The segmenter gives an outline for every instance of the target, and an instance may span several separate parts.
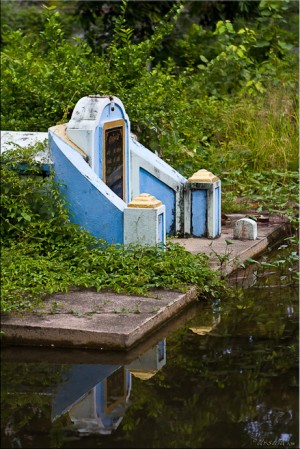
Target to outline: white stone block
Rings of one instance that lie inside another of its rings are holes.
[[[257,237],[257,223],[253,220],[249,218],[243,218],[241,219],[236,221],[234,228],[233,234],[233,238],[235,239],[246,240],[255,240]]]
[[[164,205],[152,195],[144,193],[140,195],[130,203],[124,211],[124,244],[138,244],[146,246],[155,246],[159,243],[166,244],[166,222],[165,218],[166,210]]]

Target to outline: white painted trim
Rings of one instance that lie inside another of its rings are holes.
[[[191,235],[191,190],[186,188],[184,190],[184,236],[187,235]]]
[[[215,195],[215,183],[211,183],[213,184],[208,184],[207,193],[207,237],[210,238],[214,238],[215,234],[215,219],[214,221],[215,213],[215,203],[214,199]]]
[[[216,189],[221,187],[221,181],[219,180],[212,183],[206,183],[207,195],[207,237],[210,238],[215,238],[219,235],[216,235],[217,231],[215,223],[216,216],[215,203]],[[221,218],[221,207],[219,207],[218,216],[218,220],[222,219]],[[202,186],[203,184],[202,190],[204,187],[204,183],[200,185]],[[221,224],[220,227],[221,229]]]

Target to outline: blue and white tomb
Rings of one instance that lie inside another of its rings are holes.
[[[60,184],[61,191],[66,197],[73,221],[98,238],[103,239],[112,244],[123,244],[136,243],[148,245],[165,244],[167,236],[218,238],[221,232],[221,181],[209,171],[202,169],[187,179],[151,151],[138,142],[131,132],[129,118],[120,99],[114,96],[89,95],[80,99],[75,107],[68,123],[51,127],[48,132],[48,144],[50,151],[50,156],[56,179]],[[46,133],[17,133],[1,131],[5,150],[8,146],[9,139],[14,140],[31,142],[45,139]]]

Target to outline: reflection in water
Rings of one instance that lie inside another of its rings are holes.
[[[147,379],[151,377],[161,368],[166,364],[166,341],[162,340],[156,346],[140,356],[129,365],[125,366],[109,365],[78,365],[72,366],[66,374],[64,380],[57,388],[54,394],[52,404],[52,422],[67,412],[76,430],[82,434],[96,433],[105,434],[109,434],[118,427],[123,418],[130,394],[131,390],[131,376],[132,374],[141,379]]]
[[[100,364],[91,362],[78,364],[84,359],[64,364],[54,363],[53,352],[51,362],[30,363],[2,360],[2,411],[1,415],[2,447],[47,448],[51,447],[70,448],[114,447],[145,448],[259,448],[267,447],[292,449],[298,447],[298,290],[292,287],[276,288],[260,288],[257,283],[226,305],[220,299],[211,304],[200,304],[187,321],[148,350],[120,363],[117,356]],[[168,360],[166,363],[166,343],[168,347]],[[270,286],[279,283],[270,279]]]
[[[131,381],[130,376],[123,367],[99,365],[76,365],[70,368],[65,381],[59,385],[54,395],[52,402],[52,421],[54,421],[66,413],[74,424],[74,428],[81,433],[93,433],[97,432],[105,434],[110,432],[118,426],[121,421],[122,412],[130,393]]]
[[[122,420],[125,412],[125,408],[130,394],[131,384],[131,379],[130,372],[123,367],[120,367],[102,381],[98,383],[82,397],[77,401],[71,405],[68,414],[74,424],[74,428],[82,434],[96,433],[105,434],[109,434],[118,427]]]
[[[212,317],[212,324],[209,326],[204,326],[190,327],[190,330],[196,334],[201,335],[205,335],[209,333],[220,323],[221,319],[221,315],[219,314],[217,315]]]
[[[3,378],[4,382],[2,390],[3,398],[2,407],[5,427],[2,431],[2,447],[26,447],[26,441],[34,439],[26,434],[26,421],[34,420],[36,429],[40,424],[38,418],[47,415],[51,404],[51,420],[54,428],[57,421],[72,424],[72,429],[82,435],[97,434],[108,435],[118,428],[125,414],[131,391],[131,375],[141,379],[148,379],[156,374],[166,363],[166,340],[164,339],[126,366],[112,365],[89,364],[57,366],[44,364],[36,365],[19,364],[25,371],[18,371],[14,376],[13,388],[11,388],[9,377],[5,376],[5,367],[3,371]],[[18,409],[13,417],[9,417],[3,404],[8,402],[13,398],[17,404],[22,402],[23,397],[28,404],[21,412],[28,412],[28,416],[23,419],[18,415]],[[9,364],[7,374],[12,375],[16,364]],[[23,441],[17,437],[19,426],[23,432]],[[27,384],[28,376],[34,379],[32,388]],[[47,371],[48,380],[44,377]],[[36,447],[47,447],[42,445]],[[23,422],[18,424],[18,420]]]

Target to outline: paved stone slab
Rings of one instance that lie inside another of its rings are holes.
[[[192,253],[203,253],[209,255],[211,268],[216,270],[220,269],[220,259],[218,256],[228,255],[228,261],[222,265],[222,272],[227,275],[239,268],[238,261],[243,262],[248,258],[252,258],[256,257],[263,252],[269,247],[275,244],[287,236],[289,226],[285,219],[276,215],[268,217],[270,221],[263,223],[257,223],[257,236],[256,240],[240,240],[234,239],[234,228],[236,221],[246,216],[242,214],[232,214],[228,216],[228,221],[226,225],[222,226],[222,233],[220,237],[214,240],[201,238],[173,239],[173,241],[179,243]]]
[[[196,288],[192,288],[185,293],[157,290],[152,292],[152,297],[130,296],[99,292],[87,291],[75,291],[71,293],[54,295],[46,301],[46,310],[20,316],[2,317],[3,343],[39,346],[79,347],[118,350],[127,350],[136,344],[160,326],[178,314],[184,308],[197,300]]]
[[[159,290],[152,291],[150,297],[119,295],[108,292],[100,292],[75,290],[66,294],[55,294],[45,302],[45,308],[34,313],[29,313],[19,316],[1,317],[2,343],[8,345],[84,348],[100,350],[127,351],[149,339],[165,325],[189,306],[197,302],[197,296],[196,289],[192,287],[187,293]],[[222,234],[220,238],[214,240],[200,238],[172,239],[193,253],[204,253],[209,256],[211,267],[216,270],[220,269],[220,261],[218,255],[228,254],[228,260],[222,268],[223,273],[229,274],[238,267],[237,261],[244,261],[248,258],[256,257],[271,245],[283,238],[286,234],[288,227],[287,223],[279,217],[271,217],[267,223],[258,223],[257,231],[258,235],[256,240],[233,240],[233,229],[235,221],[243,217],[239,215],[231,215],[227,224],[222,227]],[[228,241],[233,242],[228,246]]]
[[[77,364],[79,360],[81,364],[116,364],[125,365],[129,364],[138,358],[150,349],[154,347],[162,340],[175,331],[187,322],[199,315],[207,305],[197,301],[184,307],[180,313],[173,318],[161,324],[158,328],[141,340],[127,351],[122,350],[116,350],[93,348],[88,349],[75,346],[66,348],[57,346],[15,346],[12,351],[10,346],[2,346],[0,354],[1,356],[1,362],[14,362],[17,360],[24,363],[40,363],[41,360],[51,364]],[[204,312],[203,319],[205,325],[207,316]]]

